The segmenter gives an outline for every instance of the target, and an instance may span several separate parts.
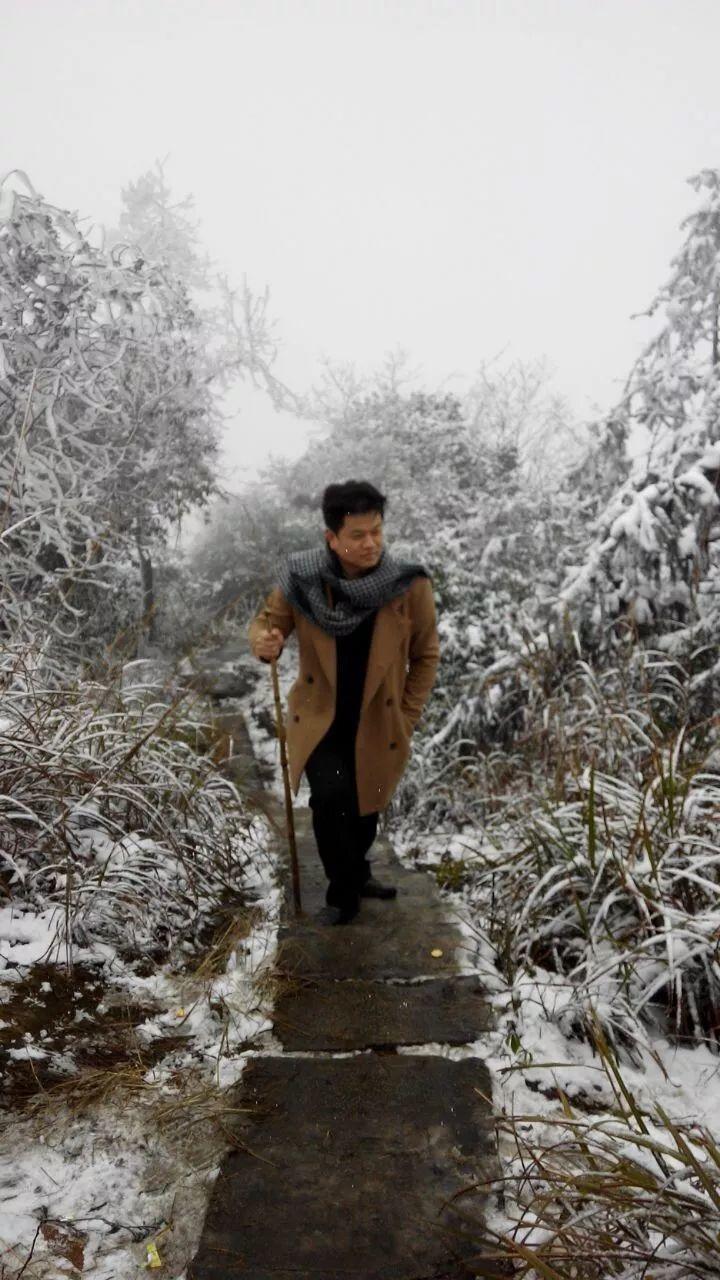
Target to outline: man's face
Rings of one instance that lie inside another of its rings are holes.
[[[340,530],[337,535],[326,529],[326,539],[331,549],[337,554],[346,573],[350,576],[356,576],[360,573],[370,571],[378,562],[382,551],[383,539],[383,517],[376,511],[363,514],[346,515]]]

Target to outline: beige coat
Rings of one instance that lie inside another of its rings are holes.
[[[439,642],[432,585],[428,578],[418,575],[403,594],[378,609],[370,647],[356,741],[355,755],[359,813],[363,815],[386,808],[410,758],[410,738],[433,686],[439,660]],[[328,730],[335,716],[336,686],[336,639],[293,608],[276,586],[247,629],[251,646],[267,626],[279,628],[285,637],[297,630],[300,669],[288,695],[286,734],[291,788],[296,796],[307,759]]]

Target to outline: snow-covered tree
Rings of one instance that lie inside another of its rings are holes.
[[[695,210],[681,223],[686,238],[672,262],[672,272],[652,303],[647,314],[661,313],[665,322],[633,366],[620,401],[602,426],[603,453],[589,456],[588,467],[606,481],[594,537],[584,559],[569,576],[562,593],[561,608],[569,608],[589,641],[597,647],[607,645],[622,632],[688,655],[703,645],[716,646],[720,616],[720,401],[718,320],[720,292],[720,170],[705,169],[688,180],[701,198]],[[638,430],[645,433],[646,447],[627,476],[619,475],[608,462],[619,457],[619,446]]]
[[[287,511],[278,491],[264,483],[253,482],[244,485],[241,494],[224,495],[211,503],[206,524],[197,536],[185,559],[185,575],[189,608],[197,626],[210,617],[242,617],[255,610],[267,591],[268,574],[275,559],[285,553],[311,543],[316,533],[307,513],[294,514]]]
[[[30,632],[45,624],[60,637],[93,635],[92,600],[113,586],[112,571],[149,538],[162,536],[168,522],[207,498],[213,487],[213,461],[217,446],[217,415],[201,364],[194,316],[180,283],[125,249],[107,252],[87,239],[73,214],[46,203],[22,174],[12,183],[9,175],[0,188],[0,483],[3,500],[1,576],[5,609],[2,625],[7,632],[20,623]]]
[[[122,189],[122,209],[118,226],[107,231],[107,243],[116,247],[123,246],[152,263],[169,278],[182,282],[202,333],[207,376],[215,388],[227,391],[237,382],[249,378],[269,395],[276,406],[297,410],[300,400],[272,373],[278,347],[274,323],[269,315],[269,290],[255,294],[244,277],[241,287],[234,287],[202,247],[199,221],[195,215],[195,198],[190,194],[179,200],[175,199],[166,176],[164,162],[157,161],[154,168],[146,171]]]
[[[341,476],[363,476],[388,495],[388,517],[395,540],[427,547],[432,541],[434,527],[444,521],[459,522],[477,490],[485,470],[481,454],[470,437],[456,396],[373,386],[363,388],[342,406],[341,412],[324,424],[299,459],[290,464],[282,460],[267,465],[262,476],[278,487],[288,511],[306,511],[314,517],[315,528],[322,532],[321,497],[323,489]]]
[[[265,469],[266,494],[272,494],[272,529],[280,522],[305,518],[307,543],[322,537],[321,494],[327,484],[352,477],[368,479],[387,495],[386,541],[396,554],[420,559],[432,574],[442,637],[441,679],[427,716],[430,727],[442,733],[451,715],[450,737],[466,737],[481,745],[511,737],[520,722],[527,690],[516,682],[484,688],[485,672],[519,651],[542,616],[541,607],[556,594],[561,580],[567,531],[574,521],[574,497],[562,490],[563,473],[558,465],[541,484],[532,468],[524,466],[508,430],[498,431],[496,419],[491,416],[485,433],[479,411],[470,419],[457,395],[408,389],[394,360],[368,385],[349,367],[328,367],[315,405],[325,417],[303,455],[293,463],[278,459]],[[501,383],[507,428],[513,413],[530,439],[533,435],[531,411],[520,395],[515,403],[508,383]],[[257,583],[258,594],[272,571],[278,537],[267,543],[264,576]],[[492,404],[487,385],[485,405]]]
[[[156,162],[155,168],[146,171],[121,189],[122,206],[118,227],[107,231],[108,241],[111,245],[125,244],[139,247],[150,262],[166,267],[190,289],[206,290],[209,284],[212,262],[201,246],[198,221],[194,213],[194,198],[190,195],[174,201],[162,162]]]
[[[567,400],[551,387],[551,369],[545,358],[526,361],[515,359],[507,365],[494,367],[496,362],[483,362],[475,374],[469,388],[461,397],[465,417],[472,432],[477,434],[484,449],[500,460],[507,459],[509,465],[518,465],[525,485],[554,490],[557,486],[557,477],[566,473],[573,458],[580,459],[587,445],[586,434],[576,421]]]

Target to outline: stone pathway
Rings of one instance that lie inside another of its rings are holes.
[[[435,1041],[455,1046],[474,1041],[489,1021],[479,979],[457,973],[466,941],[444,912],[440,895],[428,874],[404,869],[381,836],[371,854],[375,874],[398,885],[398,897],[390,901],[363,900],[359,916],[346,927],[321,926],[312,918],[324,903],[325,878],[313,838],[310,810],[295,808],[304,917],[294,919],[286,841],[286,898],[277,959],[279,986],[273,1028],[283,1052],[251,1059],[230,1105],[241,1109],[232,1131],[237,1147],[227,1156],[214,1187],[198,1251],[187,1280],[223,1280],[242,1275],[255,1280],[455,1280],[513,1274],[507,1263],[493,1262],[483,1244],[483,1184],[497,1176],[492,1140],[491,1085],[485,1065],[473,1056],[454,1061],[422,1050]],[[230,771],[244,790],[284,828],[284,807],[263,790],[242,717],[221,717],[231,739]]]

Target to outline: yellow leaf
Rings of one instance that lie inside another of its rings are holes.
[[[431,950],[431,956],[437,958],[443,956],[443,950],[439,948],[435,948]]]
[[[147,1266],[150,1268],[159,1268],[163,1265],[156,1245],[154,1241],[149,1241],[146,1246],[147,1258]]]

